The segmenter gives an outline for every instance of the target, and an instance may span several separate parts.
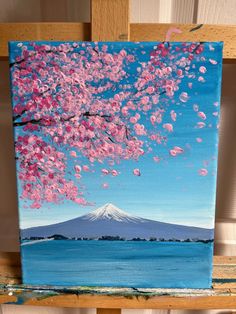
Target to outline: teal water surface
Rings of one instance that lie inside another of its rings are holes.
[[[134,241],[96,241],[54,240],[24,245],[21,247],[23,266],[23,279],[25,284],[40,285],[67,286],[74,286],[78,285],[87,286],[143,287],[156,288],[211,288],[211,280],[213,243],[204,243],[156,242],[142,241],[138,242]]]

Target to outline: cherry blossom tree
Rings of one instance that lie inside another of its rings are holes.
[[[110,165],[110,169],[103,169],[103,175],[120,175],[112,166],[124,160],[137,160],[146,153],[153,152],[149,144],[164,145],[168,139],[168,134],[174,132],[177,115],[172,107],[174,94],[178,91],[183,78],[196,79],[191,72],[191,63],[199,58],[204,47],[201,43],[184,43],[180,46],[169,43],[158,43],[147,57],[139,57],[137,52],[144,56],[146,52],[141,43],[137,43],[134,49],[111,49],[104,43],[80,43],[44,44],[32,43],[26,46],[19,44],[20,53],[10,65],[12,77],[14,123],[16,138],[15,147],[23,198],[29,200],[32,208],[40,208],[43,202],[57,202],[67,199],[82,205],[90,204],[85,198],[78,184],[85,173],[89,171],[92,164],[106,162]],[[170,156],[175,157],[184,151],[177,145],[170,150]],[[187,91],[180,94],[180,101],[186,102],[188,98]],[[87,160],[86,164],[79,164],[77,156],[84,156]],[[140,170],[136,167],[133,171],[134,176],[141,176]],[[153,162],[159,162],[160,158],[153,153]],[[74,168],[71,169],[68,159],[74,159]],[[199,111],[199,117],[204,120],[204,113]],[[202,122],[200,127],[204,127]]]

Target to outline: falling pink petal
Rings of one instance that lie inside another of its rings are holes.
[[[209,59],[209,62],[214,65],[218,64],[217,63],[217,61],[213,59]]]
[[[202,66],[200,66],[199,71],[204,74],[205,72],[206,74],[207,69],[206,71],[206,67]]]
[[[202,176],[206,176],[208,174],[208,170],[204,168],[202,168],[198,170],[199,175]]]
[[[136,176],[140,176],[141,174],[140,170],[138,168],[134,168],[136,169],[133,169],[133,174]]]
[[[141,101],[140,99],[141,104],[145,105],[148,104],[149,100],[149,97],[147,96],[143,96],[145,97],[141,98]]]
[[[212,113],[214,116],[218,116],[218,112],[214,112]]]
[[[186,92],[182,92],[179,97],[180,101],[185,102],[187,102],[189,99],[188,93]]]
[[[77,153],[75,151],[71,151],[70,154],[72,157],[77,157]]]
[[[115,100],[119,101],[120,99],[120,95],[119,94],[115,94],[114,97]]]
[[[112,176],[117,176],[118,175],[118,171],[114,169],[111,171]]]
[[[191,90],[193,84],[190,82],[189,84],[188,82],[188,86]]]
[[[176,72],[176,73],[178,76],[182,76],[183,75],[183,71],[180,69],[179,68]]]
[[[137,123],[138,119],[135,117],[130,117],[130,122],[133,124]]]
[[[199,144],[200,143],[203,141],[202,138],[197,137],[196,140]]]
[[[100,171],[105,175],[108,175],[109,174],[109,170],[108,170],[104,168]]]
[[[185,151],[181,148],[182,147],[176,146],[174,148],[169,151],[170,155],[174,157],[175,157],[179,154],[181,154]]]
[[[184,151],[181,147],[175,146],[174,149],[178,154],[180,154],[184,152]]]
[[[154,156],[153,159],[155,162],[159,162],[160,160],[160,158],[158,156]]]
[[[199,106],[196,104],[193,105],[193,109],[196,113],[199,109]]]
[[[183,32],[181,30],[177,28],[172,27],[170,28],[169,28],[166,34],[165,42],[166,41],[170,41],[170,39],[173,33],[175,33],[179,34]]]
[[[167,130],[169,132],[173,132],[173,125],[169,123],[165,123],[167,124],[163,124],[163,128]]]
[[[102,186],[105,190],[106,189],[109,187],[108,183],[103,183]]]
[[[171,119],[174,121],[176,121],[177,114],[176,114],[174,110],[171,110],[170,115],[171,115]]]
[[[155,88],[151,86],[149,86],[148,88],[147,86],[146,92],[150,94],[152,94],[155,90]]]
[[[176,155],[177,157],[177,152],[173,149],[172,148],[169,152],[171,156],[175,157]]]
[[[40,203],[35,201],[35,202],[30,205],[30,208],[34,209],[38,209],[42,206],[41,205]]]
[[[79,165],[75,165],[74,168],[76,172],[76,173],[80,173],[81,171],[81,167]]]
[[[206,116],[204,112],[200,111],[199,113],[198,111],[198,115],[201,119],[205,120],[206,118]]]
[[[88,172],[89,170],[89,166],[85,165],[82,166],[83,171]]]
[[[199,76],[198,81],[201,82],[205,82],[205,79],[201,76]]]
[[[114,164],[114,160],[109,160],[108,162],[110,166],[114,166],[115,162]]]
[[[209,49],[210,51],[214,51],[215,49],[210,43],[209,45]]]
[[[151,115],[150,120],[153,125],[154,125],[156,121],[156,117],[153,115]]]
[[[197,124],[197,128],[204,128],[206,124],[203,122],[198,122]]]

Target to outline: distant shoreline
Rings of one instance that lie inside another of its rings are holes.
[[[215,241],[212,239],[189,239],[191,238],[185,239],[168,239],[151,237],[147,239],[145,238],[141,238],[137,237],[137,238],[128,239],[122,238],[118,236],[104,236],[96,238],[95,237],[91,238],[83,237],[75,237],[69,238],[62,235],[51,235],[53,236],[45,237],[34,237],[24,238],[20,239],[21,245],[31,244],[39,242],[43,242],[52,240],[79,241],[105,241],[136,242],[166,242],[195,243],[200,243],[198,242],[205,243],[209,243]]]

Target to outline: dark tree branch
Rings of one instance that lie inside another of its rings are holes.
[[[113,143],[115,143],[115,142],[110,136],[107,131],[104,132],[108,135],[108,139]]]
[[[204,42],[200,42],[195,48],[192,52],[194,54],[196,51]]]
[[[38,95],[42,96],[47,92],[51,90],[51,88],[46,89],[44,92],[43,92]],[[58,86],[57,84],[56,88]]]
[[[112,116],[108,115],[101,115],[94,113],[95,114],[91,113],[89,113],[88,111],[84,113],[83,116],[87,117],[94,116],[98,116],[104,118],[109,118]]]
[[[27,125],[28,123],[35,124],[39,124],[41,121],[41,119],[37,120],[35,119],[31,119],[33,120],[25,121],[14,122],[13,125],[15,127]]]
[[[10,63],[9,66],[10,68],[14,66],[15,65],[17,65],[23,63],[25,61],[29,61],[27,60],[28,58],[25,59],[21,59],[21,60]],[[54,51],[50,49],[51,50],[45,50],[38,53],[40,54],[44,54],[42,53],[48,54],[52,52],[55,54],[60,54],[61,51]],[[71,51],[67,52],[67,54],[71,54],[75,52],[74,51]],[[76,51],[77,54],[81,55],[80,51]],[[35,50],[33,55],[35,55],[37,53]],[[93,50],[98,53],[95,49]],[[31,55],[29,56],[27,57],[29,57],[33,56]]]
[[[13,121],[14,121],[20,118],[27,110],[25,109],[21,112],[22,113],[15,116],[13,116]]]
[[[21,59],[21,60],[10,63],[9,66],[10,68],[14,66],[15,65],[17,65],[22,63],[26,60],[25,59]]]
[[[126,125],[125,127],[126,137],[128,141],[128,135],[129,137],[128,130],[127,126]]]
[[[98,54],[100,53],[94,48],[91,49],[96,52]]]
[[[76,116],[74,115],[71,116],[67,118],[61,118],[61,120],[66,121],[68,121],[74,118]]]
[[[42,118],[40,119],[32,119],[27,121],[23,121],[15,122],[13,124],[14,127],[23,126],[24,126],[30,123],[33,124],[39,124],[41,126],[51,126],[46,123],[43,123],[43,119]],[[62,118],[61,116],[60,120],[64,122],[66,122],[74,118],[76,116],[74,115],[71,116],[67,118]]]

